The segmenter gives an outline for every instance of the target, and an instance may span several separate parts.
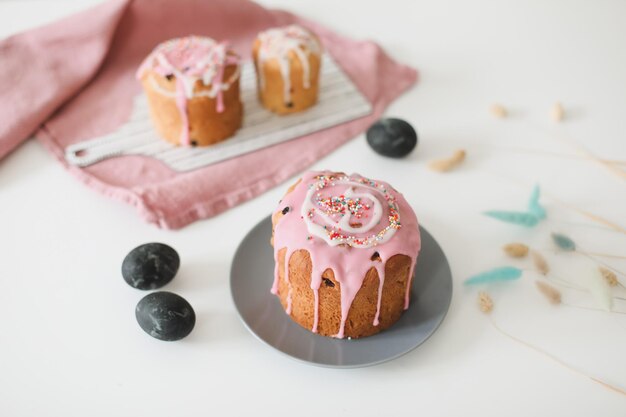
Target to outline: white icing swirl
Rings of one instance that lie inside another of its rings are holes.
[[[301,208],[301,215],[311,235],[323,239],[328,245],[333,246],[344,244],[358,248],[368,248],[387,242],[401,226],[400,221],[400,214],[395,199],[383,185],[361,178],[355,181],[346,176],[338,177],[321,175],[315,183],[308,190]],[[345,185],[341,194],[324,198],[322,190],[331,188],[335,189]],[[379,230],[375,230],[376,226],[380,225],[386,207],[388,221]],[[360,221],[366,219],[365,224]],[[363,188],[365,191],[356,191]]]
[[[238,57],[228,54],[227,43],[218,43],[210,38],[194,36],[173,39],[160,44],[143,63],[138,72],[138,79],[149,68],[156,70],[159,74],[164,76],[170,74],[174,75],[182,84],[185,97],[191,99],[194,95],[194,88],[197,80],[201,80],[204,85],[211,86],[210,97],[215,97],[221,91],[226,91],[239,75],[238,71],[225,82],[222,79],[224,67],[238,62]]]

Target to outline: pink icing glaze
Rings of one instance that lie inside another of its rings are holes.
[[[181,116],[182,126],[180,138],[180,145],[190,146],[189,123],[187,111],[187,103],[195,94],[195,86],[198,81],[211,88],[203,94],[216,99],[216,108],[219,113],[224,111],[223,91],[227,90],[239,75],[238,70],[230,80],[223,80],[225,67],[229,65],[238,65],[239,61],[237,56],[229,54],[226,42],[218,43],[207,37],[190,36],[170,40],[158,45],[153,51],[143,62],[137,72],[136,76],[139,80],[147,70],[151,69],[163,77],[172,75],[176,77],[176,87],[175,98],[177,107]]]
[[[354,298],[361,287],[366,274],[371,268],[375,268],[379,277],[377,309],[373,325],[378,326],[384,280],[384,266],[391,257],[398,254],[409,256],[412,260],[410,273],[412,277],[421,242],[417,218],[404,197],[385,182],[373,181],[356,174],[350,176],[336,175],[329,172],[307,172],[301,182],[281,202],[279,209],[289,208],[288,212],[279,219],[274,230],[275,279],[271,291],[278,294],[278,252],[286,247],[284,280],[288,283],[287,314],[291,314],[291,286],[288,274],[289,259],[295,251],[302,249],[309,251],[312,264],[311,288],[314,295],[314,320],[312,331],[317,332],[319,317],[319,289],[322,282],[322,274],[328,268],[332,269],[341,289],[341,323],[336,338],[343,338],[345,333],[345,323]],[[409,305],[410,279],[408,279],[405,297],[405,310]],[[377,252],[381,261],[370,259]]]

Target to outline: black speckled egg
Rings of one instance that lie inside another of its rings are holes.
[[[179,340],[185,337],[191,332],[194,327],[196,318],[195,313],[192,307],[185,299],[178,295],[170,292],[161,291],[149,294],[142,298],[139,302],[136,307],[135,313],[137,321],[142,329],[151,336],[157,339],[167,341],[174,341]]]
[[[122,265],[122,275],[125,281],[131,286],[138,289],[145,290],[160,288],[172,280],[178,271],[180,264],[180,259],[178,254],[174,249],[167,245],[160,243],[147,243],[132,250],[125,258]]]
[[[394,118],[384,118],[373,124],[367,131],[366,136],[368,144],[372,147],[375,152],[384,156],[395,158],[400,158],[406,156],[416,147],[418,140],[417,134],[414,128],[407,122],[403,120]]]

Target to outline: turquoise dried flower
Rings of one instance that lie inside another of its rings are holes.
[[[522,276],[522,270],[518,268],[510,266],[504,266],[487,271],[473,276],[464,281],[464,285],[486,284],[496,282],[516,280]]]
[[[546,215],[546,211],[543,206],[539,203],[540,193],[540,187],[536,184],[531,193],[528,204],[527,211],[523,212],[511,211],[505,211],[493,210],[484,212],[484,214],[495,219],[509,223],[515,224],[530,228],[535,226],[541,220],[545,219]]]
[[[535,215],[530,213],[524,212],[502,211],[488,211],[483,213],[490,217],[509,223],[520,225],[526,227],[533,227],[539,222],[539,218]]]
[[[565,235],[557,233],[552,233],[551,236],[553,241],[561,250],[568,251],[576,251],[576,244],[572,239]]]
[[[539,185],[535,185],[532,191],[528,204],[528,212],[536,217],[541,220],[545,219],[546,215],[546,211],[544,207],[539,203],[540,195],[540,189]]]

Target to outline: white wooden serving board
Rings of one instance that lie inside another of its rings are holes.
[[[65,149],[65,158],[71,164],[84,167],[109,158],[126,155],[144,155],[159,159],[176,171],[189,171],[296,138],[317,131],[371,114],[372,106],[343,71],[328,55],[323,55],[319,101],[314,107],[302,112],[284,116],[274,114],[262,107],[257,98],[256,81],[252,62],[243,63],[241,79],[241,98],[244,105],[244,119],[242,128],[230,139],[209,147],[177,147],[159,138],[152,125],[145,96],[141,94],[135,97],[131,116],[129,121],[119,127],[115,132],[71,145]]]

